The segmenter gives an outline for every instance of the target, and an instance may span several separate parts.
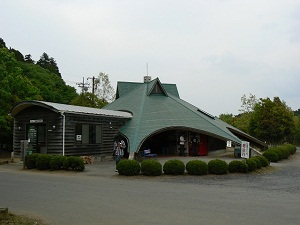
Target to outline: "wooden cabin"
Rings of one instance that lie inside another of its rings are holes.
[[[39,101],[22,101],[14,106],[10,113],[14,118],[13,146],[15,155],[21,155],[21,144],[23,140],[29,141],[28,152],[58,155],[57,154],[69,156],[74,155],[80,156],[84,155],[111,156],[113,148],[114,137],[118,134],[119,130],[126,122],[132,118],[132,114],[127,112],[109,110],[69,105]]]

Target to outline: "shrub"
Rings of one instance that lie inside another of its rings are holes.
[[[287,149],[289,149],[287,150],[291,153],[289,154],[294,154],[295,153],[297,149],[295,145],[289,144],[284,144],[283,146],[287,147],[285,148]]]
[[[189,161],[186,165],[186,169],[189,175],[203,175],[207,174],[208,170],[208,166],[206,162],[199,160],[193,160]]]
[[[284,159],[288,159],[289,155],[290,157],[290,152],[287,147],[287,146],[282,145],[277,148],[282,152],[283,158]]]
[[[120,175],[131,176],[138,175],[140,173],[141,167],[138,161],[134,160],[129,160],[125,159],[127,160],[122,160],[117,164],[117,168],[118,172]]]
[[[64,157],[63,162],[62,169],[67,170],[68,170],[70,166],[69,165],[69,159],[68,158],[70,157]]]
[[[69,156],[68,159],[68,167],[69,167],[74,170],[77,171],[83,171],[85,168],[85,164],[83,159],[77,156]],[[65,162],[63,162],[63,167],[65,168],[67,167],[65,167],[67,163]]]
[[[250,158],[256,162],[256,167],[257,169],[261,169],[262,168],[262,164],[260,160],[256,157],[252,157],[254,158]]]
[[[152,159],[147,159],[149,160],[143,160],[141,164],[141,172],[143,175],[150,176],[160,176],[162,173],[162,166],[160,162],[156,160]]]
[[[240,172],[243,173],[248,173],[249,169],[248,163],[247,165],[245,161],[241,161],[240,168]]]
[[[278,161],[282,160],[284,156],[281,150],[277,147],[272,147],[268,149],[268,151],[272,151],[276,153],[278,156]]]
[[[66,156],[58,155],[54,155],[56,156],[52,156],[52,158],[51,158],[49,163],[51,171],[52,170],[61,170],[63,168],[63,164],[66,159]]]
[[[218,159],[214,159],[214,160],[209,161],[208,165],[208,169],[209,173],[214,174],[220,175],[223,174],[227,174],[228,170],[228,166],[229,167],[227,163],[223,160]]]
[[[256,170],[257,168],[257,166],[256,161],[251,158],[247,159],[245,161],[248,166],[248,171],[251,172]]]
[[[278,162],[279,160],[278,154],[277,153],[273,151],[268,150],[264,152],[263,155],[263,156],[269,160],[271,162]]]
[[[262,167],[266,167],[269,166],[270,162],[267,158],[261,155],[259,156],[258,156],[253,157],[259,159],[259,160],[261,163]]]
[[[34,154],[27,155],[25,158],[25,165],[27,169],[35,169],[36,167],[36,160],[39,155],[38,153],[32,153]]]
[[[43,154],[39,154],[39,155],[36,160],[36,168],[39,170],[46,170],[50,169],[50,161],[52,157],[51,155]]]
[[[180,175],[184,174],[185,169],[185,165],[182,161],[174,159],[172,160],[170,160],[166,162],[165,163],[163,167],[163,170],[165,174],[172,175]]]
[[[230,173],[234,173],[239,172],[240,168],[242,162],[238,160],[234,160],[230,162],[228,166],[228,169]]]

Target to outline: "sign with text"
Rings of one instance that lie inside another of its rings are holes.
[[[250,152],[249,153],[250,146],[249,142],[243,141],[242,140],[241,151],[241,158],[249,158]]]

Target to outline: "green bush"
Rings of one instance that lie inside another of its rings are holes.
[[[131,176],[138,175],[140,173],[141,167],[138,161],[134,160],[129,160],[125,159],[127,160],[122,160],[117,164],[117,168],[118,172],[120,175]]]
[[[246,161],[234,160],[230,162],[229,165],[228,169],[230,173],[238,173],[236,172],[244,173],[248,173],[248,165],[244,162]]]
[[[250,158],[256,162],[256,167],[257,169],[261,169],[262,168],[262,164],[260,160],[256,157],[252,157],[254,158]]]
[[[268,150],[264,152],[263,155],[263,156],[269,160],[271,162],[278,162],[279,160],[278,154],[276,152],[269,150]]]
[[[189,175],[204,175],[208,173],[208,166],[206,162],[199,160],[193,160],[189,161],[186,165],[186,169]]]
[[[50,161],[52,157],[51,155],[43,154],[39,154],[39,155],[36,160],[36,168],[39,170],[46,170],[50,169]]]
[[[208,170],[210,174],[216,174],[218,175],[227,174],[228,170],[228,166],[229,167],[226,161],[218,159],[214,159],[214,160],[209,161],[208,166]]]
[[[245,161],[248,166],[248,171],[251,172],[256,170],[257,169],[257,165],[255,160],[252,159],[254,158],[248,158],[250,159],[246,159]]]
[[[282,146],[286,147],[286,150],[287,148],[291,155],[293,155],[296,151],[297,149],[295,145],[289,144],[285,144]]]
[[[267,150],[270,151],[272,151],[276,153],[278,156],[278,161],[282,160],[284,157],[284,153],[277,147],[271,147]]]
[[[37,157],[40,155],[37,153],[32,153],[34,154],[27,155],[25,158],[25,165],[27,169],[35,169],[36,167],[36,163]]]
[[[64,157],[63,162],[62,169],[67,170],[70,168],[69,157]]]
[[[149,160],[143,160],[141,164],[141,173],[146,176],[160,176],[162,173],[162,166],[160,162],[156,160],[152,159],[147,159]]]
[[[77,156],[69,156],[68,159],[68,163],[70,168],[76,171],[83,171],[85,168],[85,164],[82,158],[81,158]],[[64,162],[63,164],[64,168],[65,168]]]
[[[288,146],[282,145],[277,147],[279,148],[278,149],[282,152],[283,156],[283,159],[288,159],[289,155],[290,157],[290,152],[288,148],[286,147]]]
[[[66,156],[58,155],[54,155],[56,156],[52,156],[52,158],[51,158],[49,163],[51,171],[52,170],[61,170],[63,168],[63,164],[66,159]]]
[[[170,175],[180,175],[184,174],[185,169],[185,165],[182,161],[174,159],[166,162],[165,163],[163,166],[163,170],[165,174]]]
[[[261,155],[259,156],[258,156],[253,157],[259,159],[259,160],[261,163],[262,167],[266,167],[269,166],[270,162],[267,158]]]

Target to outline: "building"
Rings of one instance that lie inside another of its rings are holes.
[[[111,156],[114,138],[118,134],[126,143],[131,159],[142,150],[149,149],[159,155],[178,155],[180,135],[184,137],[184,154],[191,154],[192,139],[197,138],[197,155],[206,155],[214,151],[226,149],[228,141],[234,145],[241,145],[242,141],[248,141],[252,147],[265,148],[266,144],[226,123],[214,116],[188,103],[180,98],[175,84],[162,84],[158,78],[153,80],[149,77],[145,77],[144,82],[118,82],[115,101],[100,109],[37,101],[24,101],[17,104],[12,108],[11,113],[14,118],[14,150],[16,155],[21,154],[21,140],[29,140],[29,151],[49,154],[78,155]]]
[[[39,101],[24,101],[15,105],[12,109],[10,113],[14,118],[13,147],[16,155],[21,155],[21,140],[28,140],[29,144],[28,150],[33,153],[55,154],[68,155],[95,155],[104,157],[111,154],[113,147],[114,136],[118,134],[119,129],[129,120],[132,118],[132,114],[125,112],[69,105]]]
[[[206,155],[210,152],[226,148],[227,141],[229,141],[234,145],[241,145],[242,141],[249,141],[251,145],[261,148],[265,148],[266,144],[252,137],[245,133],[226,123],[214,116],[196,107],[181,99],[180,99],[176,84],[162,84],[158,78],[153,80],[149,77],[145,77],[143,83],[129,82],[118,82],[116,96],[116,100],[110,104],[104,107],[105,109],[122,111],[132,113],[133,117],[123,126],[120,129],[120,134],[127,140],[129,152],[136,153],[144,149],[151,149],[152,152],[162,155],[174,155],[178,153],[179,145],[179,138],[182,134],[186,140],[184,145],[186,154],[191,154],[191,141],[194,136],[198,141],[198,155]]]

